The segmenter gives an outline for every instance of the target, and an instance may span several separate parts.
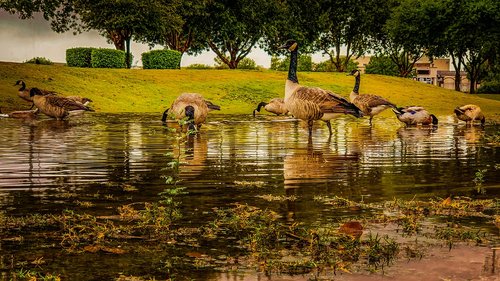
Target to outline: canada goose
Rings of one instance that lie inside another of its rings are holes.
[[[396,115],[399,120],[407,125],[415,125],[419,124],[426,125],[438,125],[438,119],[432,114],[426,111],[423,107],[415,106],[408,106],[406,107],[394,108],[392,109]]]
[[[18,96],[24,100],[28,102],[33,104],[33,99],[30,95],[30,88],[26,88],[26,83],[22,80],[18,80],[14,86],[16,86],[20,85],[22,87],[18,89]],[[42,95],[47,96],[53,96],[57,95],[57,93],[53,91],[41,90],[39,89]],[[30,109],[34,106],[32,104],[32,106]]]
[[[285,106],[284,101],[282,98],[273,98],[275,99],[271,99],[269,103],[262,102],[258,104],[257,108],[253,111],[253,116],[255,117],[256,112],[260,112],[260,111],[263,106],[265,110],[271,113],[273,113],[279,116],[279,115],[284,114],[284,115],[288,114],[288,111]]]
[[[35,110],[19,111],[13,111],[5,114],[3,113],[2,112],[0,108],[0,117],[18,118],[21,119],[32,119],[36,118],[39,112],[39,110],[37,107]]]
[[[66,98],[57,96],[44,96],[42,92],[37,88],[32,88],[30,91],[30,95],[33,99],[33,102],[38,109],[43,113],[58,120],[62,120],[71,113],[73,113],[76,111],[94,111],[86,106],[82,104]]]
[[[212,110],[220,110],[219,106],[215,105],[211,102],[206,100],[200,95],[196,93],[183,93],[173,102],[170,108],[164,111],[162,118],[162,122],[166,122],[167,117],[169,112],[174,115],[175,119],[181,120],[187,117],[189,123],[187,128],[190,130],[199,130],[206,119],[208,112]]]
[[[364,115],[370,116],[369,123],[372,124],[372,120],[374,116],[389,108],[397,108],[394,104],[383,98],[377,95],[365,94],[359,95],[360,77],[360,70],[353,70],[349,75],[355,76],[355,85],[350,95],[350,101],[360,109],[361,109]]]
[[[328,127],[330,135],[332,134],[330,120],[340,114],[350,114],[358,118],[363,116],[361,110],[344,98],[338,95],[320,88],[300,86],[296,73],[297,71],[298,43],[293,40],[289,40],[279,49],[288,49],[291,53],[288,77],[285,86],[285,106],[294,117],[308,122],[309,138],[312,134],[313,120],[321,120],[325,121]]]
[[[460,107],[455,107],[454,111],[458,119],[466,122],[466,124],[470,124],[474,123],[475,120],[480,120],[482,125],[486,124],[485,123],[485,118],[479,106],[472,104],[467,104],[469,105],[464,105]]]
[[[94,102],[91,99],[79,96],[68,96],[64,98],[66,98],[71,100],[77,102],[86,106],[91,102]]]

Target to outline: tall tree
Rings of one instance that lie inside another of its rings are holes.
[[[223,63],[227,65],[231,69],[237,68],[239,62],[249,54],[252,49],[262,37],[265,31],[272,22],[274,1],[260,0],[215,0],[207,6],[207,17],[205,17],[203,22],[205,26],[204,30],[200,33],[206,43],[207,48],[213,51]]]
[[[341,72],[345,71],[350,60],[353,56],[357,58],[365,53],[371,46],[374,38],[382,32],[383,25],[389,16],[389,1],[385,0],[369,0],[365,1],[349,0],[328,0],[321,1],[323,8],[321,9],[322,13],[318,18],[321,22],[323,32],[315,43],[315,49],[321,51],[328,55],[333,65]],[[341,49],[343,46],[345,50],[345,58],[341,57]]]
[[[435,21],[439,20],[439,14],[432,15],[435,7],[434,0],[400,0],[392,10],[391,15],[384,27],[385,31],[380,40],[380,45],[376,48],[378,52],[388,56],[398,67],[400,77],[409,77],[413,72],[415,63],[426,54],[426,52],[436,36],[436,32],[432,31],[435,25]]]
[[[162,45],[169,49],[178,51],[182,54],[186,52],[190,54],[196,54],[207,48],[199,30],[203,31],[205,27],[204,19],[209,16],[206,9],[211,0],[192,0],[190,1],[181,1],[180,5],[173,6],[167,3],[161,7],[163,9],[162,16],[156,19],[158,23],[157,28],[153,28],[138,36],[140,41],[152,45]],[[172,24],[172,13],[178,17],[174,24]]]

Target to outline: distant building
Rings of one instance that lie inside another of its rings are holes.
[[[446,58],[439,58],[435,59],[431,62],[426,56],[417,61],[414,65],[416,76],[414,80],[448,89],[455,89],[455,71],[450,71],[450,59]],[[354,60],[358,63],[358,67],[362,73],[364,73],[366,66],[370,62],[371,56],[363,56]],[[461,91],[465,92],[469,90],[469,81],[465,72],[461,71]]]

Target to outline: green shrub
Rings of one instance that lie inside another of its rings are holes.
[[[255,61],[249,58],[243,58],[238,64],[238,69],[249,69],[253,70],[257,69],[257,66]]]
[[[75,67],[92,67],[91,61],[91,57],[92,51],[96,48],[84,47],[81,47],[77,48],[71,48],[66,50],[66,62],[68,66]]]
[[[111,49],[93,49],[91,53],[91,64],[93,68],[123,68],[126,66],[125,62],[125,58],[126,54],[124,51]]]
[[[271,65],[270,69],[274,70],[283,71],[287,71],[289,67],[290,62],[290,58],[288,57],[281,59],[277,57],[272,57],[271,60]],[[312,65],[313,67],[312,58],[310,55],[304,55],[306,54],[302,55],[299,55],[298,59],[298,63],[297,70],[300,71],[312,71]]]
[[[313,63],[313,71],[318,72],[335,72],[336,70],[336,68],[330,60],[327,60],[322,62],[315,64],[317,63]]]
[[[180,68],[180,64],[182,55],[180,52],[173,50],[153,50],[153,51],[142,53],[142,61],[144,69],[176,69]]]
[[[211,69],[214,67],[204,64],[192,64],[190,65],[185,68],[194,69]]]
[[[483,82],[480,87],[477,91],[477,93],[499,94],[500,94],[500,81],[486,81],[488,82]]]
[[[370,61],[366,67],[365,72],[365,73],[370,74],[377,74],[393,76],[399,76],[399,71],[397,66],[389,57],[385,56],[373,56],[375,57],[371,57]]]
[[[36,57],[26,61],[25,62],[25,63],[38,64],[46,65],[50,65],[54,64],[48,59],[43,57]]]

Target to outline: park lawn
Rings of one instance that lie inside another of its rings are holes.
[[[268,70],[219,70],[211,69],[205,70],[191,69],[169,70],[119,69],[95,69],[68,67],[64,65],[39,65],[19,63],[0,62],[0,106],[4,111],[26,109],[29,105],[17,96],[18,86],[13,86],[18,79],[25,80],[27,87],[33,87],[60,92],[63,96],[70,95],[81,95],[93,100],[92,107],[98,112],[116,113],[123,112],[163,112],[180,93],[187,92],[201,93],[205,98],[221,106],[220,114],[250,114],[259,102],[284,96],[284,84],[287,74],[283,72]],[[480,106],[489,121],[500,122],[500,101],[493,99],[490,94],[483,97],[453,91],[402,78],[378,75],[363,74],[361,78],[360,94],[368,93],[382,96],[399,106],[414,105],[423,106],[436,115],[451,115],[456,106],[472,103]],[[330,90],[347,98],[354,84],[354,78],[343,73],[328,73],[302,72],[297,76],[302,85],[319,87]]]

